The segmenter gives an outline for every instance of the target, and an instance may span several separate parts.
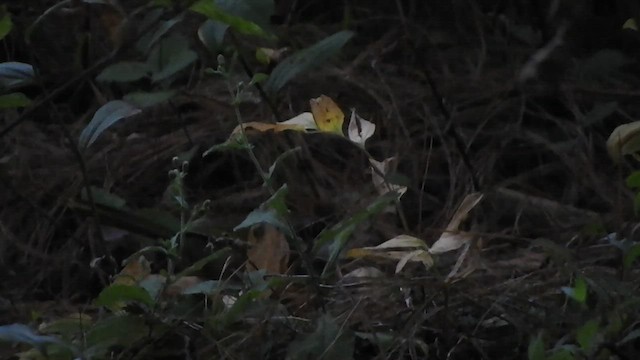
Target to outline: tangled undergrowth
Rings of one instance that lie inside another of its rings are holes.
[[[441,5],[409,1],[370,5],[355,2],[201,1],[136,1],[121,5],[108,1],[69,1],[3,5],[0,9],[4,62],[0,64],[0,179],[3,190],[0,194],[0,357],[14,359],[405,359],[634,359],[640,352],[640,313],[637,227],[640,181],[636,156],[640,38],[632,10],[620,2],[602,9],[581,5],[531,5],[474,1]]]

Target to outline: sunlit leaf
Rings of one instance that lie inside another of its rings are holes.
[[[292,79],[298,75],[326,63],[328,59],[335,55],[342,47],[354,34],[349,31],[341,31],[326,38],[308,48],[299,51],[284,60],[275,67],[271,74],[269,79],[265,85],[265,90],[269,93],[274,94],[278,91]]]
[[[31,64],[17,62],[4,62],[0,64],[0,89],[6,89],[8,90],[31,84],[34,79],[34,70]]]
[[[17,108],[25,107],[31,104],[31,100],[27,96],[22,93],[17,92],[15,93],[11,93],[3,95],[0,95],[0,109],[4,109]]]
[[[97,110],[92,119],[82,132],[79,139],[79,145],[85,149],[95,142],[100,135],[107,129],[122,119],[133,116],[141,112],[142,110],[122,100],[113,100],[104,105]]]

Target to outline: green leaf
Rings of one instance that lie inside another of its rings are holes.
[[[166,90],[168,91],[146,92],[137,92],[129,93],[122,98],[127,102],[137,106],[143,108],[151,107],[166,101],[172,98],[177,92],[174,90]]]
[[[35,78],[33,66],[28,64],[17,62],[5,62],[0,64],[0,89],[6,89],[8,90],[31,84]]]
[[[130,82],[139,80],[147,76],[150,71],[149,67],[146,63],[131,61],[123,61],[111,65],[107,67],[97,76],[96,80],[103,82]]]
[[[0,95],[0,109],[4,109],[17,108],[25,107],[31,104],[31,100],[26,96],[22,93],[17,92],[3,95]]]
[[[154,305],[154,300],[145,289],[139,286],[134,286],[119,284],[113,284],[102,290],[95,302],[97,306],[103,306],[115,311],[120,309],[124,303],[131,302],[135,302],[143,304],[150,308]]]
[[[189,48],[189,41],[183,36],[179,34],[173,34],[158,42],[151,52],[147,60],[147,64],[152,72],[152,81],[157,82],[165,79],[184,69],[197,59],[197,54]]]
[[[625,269],[630,269],[635,260],[639,258],[640,256],[640,244],[636,243],[624,254],[623,264]]]
[[[30,328],[22,324],[13,324],[9,325],[0,326],[0,341],[15,343],[25,343],[30,345],[37,349],[42,353],[46,353],[46,347],[51,344],[58,345],[72,352],[77,355],[79,352],[70,345],[57,337],[49,335],[39,335]]]
[[[349,239],[349,235],[352,233],[356,226],[366,220],[370,217],[381,212],[390,204],[397,200],[398,194],[393,191],[382,196],[378,197],[364,209],[357,212],[350,217],[329,228],[322,231],[314,240],[314,246],[313,253],[317,256],[320,250],[328,245],[330,250],[329,257],[330,261],[326,264],[324,274],[332,267],[332,262],[336,260]]]
[[[562,291],[568,296],[577,302],[581,304],[585,304],[587,296],[587,285],[584,278],[580,277],[577,277],[573,287],[562,287]]]
[[[289,346],[287,352],[287,359],[295,360],[318,359],[344,360],[353,359],[354,347],[355,338],[353,334],[340,327],[330,315],[325,314],[317,320],[316,330],[312,333],[299,335]]]
[[[538,334],[535,338],[531,339],[528,348],[528,360],[545,360],[545,353],[544,342],[542,336],[542,334]]]
[[[631,189],[640,189],[640,171],[634,171],[633,173],[626,178],[626,186]]]
[[[594,320],[590,320],[578,329],[576,333],[576,339],[578,343],[583,350],[588,351],[595,345],[595,339],[599,329],[599,325],[598,321]]]
[[[202,23],[198,30],[198,36],[200,40],[209,51],[213,54],[218,53],[223,43],[225,34],[229,27],[229,25],[221,22],[215,21],[209,19]]]
[[[124,101],[119,100],[115,100],[109,102],[98,109],[90,122],[81,133],[79,140],[79,145],[84,148],[87,148],[97,140],[97,139],[104,131],[117,122],[122,119],[133,116],[141,112],[142,110]]]
[[[94,201],[96,205],[100,205],[108,207],[114,209],[122,209],[126,204],[126,200],[114,194],[110,193],[104,189],[92,186],[91,185],[91,190]],[[88,199],[87,189],[83,188],[81,191],[81,199],[87,201]]]
[[[227,12],[213,0],[199,0],[190,9],[206,16],[212,20],[227,24],[237,31],[242,34],[257,36],[269,39],[273,39],[273,35],[270,34],[257,24],[251,21],[246,20],[241,17],[233,15]]]
[[[169,20],[161,22],[156,28],[154,32],[149,32],[147,36],[140,38],[136,44],[136,48],[142,53],[146,54],[158,41],[164,35],[175,25],[181,21],[182,21],[182,15],[181,15]]]
[[[5,5],[3,5],[0,9],[0,40],[4,39],[6,36],[11,30],[13,26],[12,20],[11,19],[11,15],[7,10]]]
[[[91,329],[86,336],[87,354],[89,358],[101,358],[110,347],[117,345],[124,347],[129,346],[149,335],[150,331],[149,327],[142,318],[131,315],[125,315],[121,316],[114,316],[108,317],[96,323]]]
[[[299,51],[284,60],[275,67],[265,85],[265,90],[269,93],[274,94],[296,76],[304,72],[308,71],[325,63],[330,58],[335,55],[354,34],[349,31],[341,31],[326,38],[308,48]]]
[[[228,248],[223,248],[197,261],[179,273],[176,277],[179,278],[185,276],[191,275],[198,272],[204,268],[204,267],[210,263],[226,258],[229,254],[231,250]]]
[[[286,195],[288,192],[288,186],[285,184],[275,192],[270,198],[260,205],[260,207],[249,214],[242,223],[235,227],[234,231],[246,228],[261,223],[267,223],[274,226],[288,236],[293,236],[289,227],[284,219],[288,216],[289,212],[285,202]]]
[[[268,172],[266,175],[266,181],[269,186],[273,185],[273,180],[274,173],[281,162],[288,157],[301,150],[300,146],[295,148],[289,149],[284,152],[277,157],[273,163],[269,168]]]

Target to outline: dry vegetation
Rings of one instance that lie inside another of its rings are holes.
[[[108,64],[136,60],[134,30],[126,38],[113,29],[125,17],[137,19],[150,10],[140,1],[123,3],[122,14],[105,5],[70,1],[40,20],[27,44],[27,28],[57,2],[7,3],[14,25],[2,44],[2,60],[30,63],[37,69],[37,82],[21,90],[34,101],[27,107],[0,112],[0,324],[23,323],[36,331],[24,346],[11,341],[0,343],[0,358],[37,358],[31,345],[49,346],[51,358],[72,358],[44,335],[62,337],[86,358],[107,359],[287,359],[512,359],[634,359],[640,354],[638,246],[634,193],[624,182],[639,166],[631,157],[618,166],[607,156],[606,141],[614,127],[640,117],[640,32],[621,28],[625,20],[640,13],[624,1],[469,1],[456,2],[392,1],[378,5],[363,1],[278,1],[272,27],[279,40],[272,44],[230,29],[223,47],[213,50],[202,43],[196,33],[205,16],[188,11],[170,32],[184,35],[198,59],[166,81],[102,82],[95,79]],[[255,160],[246,150],[225,150],[203,157],[203,151],[226,140],[239,121],[275,122],[308,111],[308,101],[326,93],[346,112],[350,107],[377,126],[364,151],[345,139],[321,133],[247,132]],[[254,59],[256,46],[290,47],[289,55],[346,28],[356,33],[331,59],[300,74],[272,95],[246,85],[241,104],[227,90],[251,79],[248,73],[273,71]],[[344,256],[349,249],[371,247],[405,233],[432,244],[441,236],[464,198],[474,192],[485,195],[461,226],[467,239],[463,247],[436,255],[432,268],[413,261],[396,274],[396,259]],[[286,225],[289,254],[270,266],[268,276],[246,261],[250,248],[271,235],[268,225],[233,230],[286,182]],[[110,127],[89,147],[78,146],[78,138],[99,107],[132,91],[156,91],[176,89],[174,96]],[[397,159],[396,167],[388,172],[389,180],[407,186],[407,192],[387,209],[358,218],[369,204],[380,200],[371,182],[367,157]],[[334,248],[314,249],[314,240],[354,219],[340,256],[334,263],[328,254],[340,244],[340,230],[328,241]],[[301,150],[281,160],[271,186],[265,187],[255,162],[266,170],[281,154],[297,145]],[[114,284],[151,292],[153,302],[115,292],[114,300],[104,300]],[[225,54],[225,77],[207,74],[205,68],[217,68],[217,51]],[[187,8],[179,4],[162,10],[162,21],[172,19]],[[15,340],[16,328],[2,328],[0,338]],[[126,201],[126,206],[116,207],[106,193]],[[176,281],[163,286],[159,273]],[[190,205],[176,207],[176,196]],[[93,186],[92,197],[86,197],[86,185]]]

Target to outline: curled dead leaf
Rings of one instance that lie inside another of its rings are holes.
[[[484,195],[481,193],[472,193],[465,197],[454,214],[444,233],[440,237],[431,247],[428,251],[432,254],[439,254],[450,251],[456,250],[468,243],[473,239],[473,235],[466,232],[459,231],[460,224],[465,220],[469,213],[482,199]]]
[[[400,235],[374,247],[365,247],[352,249],[346,252],[345,257],[354,259],[361,258],[367,258],[393,260],[397,260],[396,273],[400,272],[404,268],[408,262],[421,262],[427,269],[433,266],[434,261],[428,250],[428,247],[424,241],[415,237],[407,235]]]
[[[375,124],[364,119],[356,114],[355,110],[352,110],[349,126],[348,124],[348,136],[351,141],[356,143],[363,147],[365,146],[366,140],[370,138],[374,133],[376,128]]]

